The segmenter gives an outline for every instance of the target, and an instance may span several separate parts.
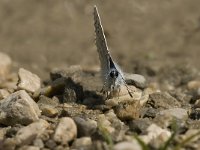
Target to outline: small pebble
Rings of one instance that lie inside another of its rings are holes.
[[[59,143],[66,144],[71,141],[75,139],[77,135],[77,128],[75,123],[74,120],[70,119],[72,118],[66,117],[62,117],[64,118],[61,118],[57,126],[54,134],[53,137],[54,140]]]
[[[35,92],[41,88],[41,81],[39,77],[35,74],[34,74],[29,71],[22,68],[20,68],[18,73],[19,79],[18,88],[21,89],[26,90],[26,91],[34,93]]]

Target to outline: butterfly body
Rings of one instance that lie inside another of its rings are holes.
[[[105,91],[112,92],[116,92],[120,91],[120,87],[124,84],[123,77],[121,70],[119,70],[119,67],[115,67],[118,66],[114,63],[115,66],[113,67],[110,67],[109,71],[108,69],[106,73],[103,74],[105,75],[101,77],[103,77],[102,80],[104,81],[104,85],[103,90]]]

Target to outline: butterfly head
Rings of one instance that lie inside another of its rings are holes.
[[[119,72],[115,69],[112,69],[114,70],[111,70],[109,75],[110,75],[111,78],[115,79],[119,76]]]

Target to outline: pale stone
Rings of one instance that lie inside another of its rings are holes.
[[[187,86],[188,88],[188,89],[192,90],[200,88],[200,81],[196,80],[195,80],[188,82]]]
[[[134,140],[130,141],[126,141],[118,143],[116,145],[115,144],[113,149],[116,150],[142,150],[142,148],[140,144],[135,140],[133,141]]]
[[[64,118],[61,118],[56,128],[55,132],[53,136],[53,139],[57,142],[64,144],[66,144],[76,138],[77,134],[77,128],[75,123],[74,120],[70,119],[72,118],[66,117],[62,117]]]
[[[92,142],[91,137],[81,137],[83,138],[79,138],[74,141],[72,145],[73,148],[87,146],[92,144]]]
[[[47,121],[40,119],[40,120],[33,123],[27,126],[20,129],[17,133],[15,137],[14,137],[17,142],[18,145],[30,144],[36,137],[44,133],[47,128],[49,127],[49,123]]]
[[[22,68],[20,68],[18,74],[19,75],[19,79],[18,88],[21,89],[26,90],[26,91],[34,93],[35,92],[41,88],[41,81],[39,77],[35,74],[34,74],[29,71]]]
[[[160,139],[164,142],[171,136],[171,132],[165,129],[160,128],[160,127],[155,124],[151,124],[147,129],[147,135],[141,135],[140,138],[147,144],[151,142],[151,141],[156,139]]]
[[[175,119],[186,120],[188,117],[188,111],[186,109],[180,108],[170,108],[172,109],[167,109],[159,112],[159,115],[166,115],[164,116],[168,115],[177,118]]]

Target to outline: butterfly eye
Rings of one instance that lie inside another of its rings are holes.
[[[118,71],[114,70],[110,72],[110,77],[113,78],[115,77],[116,79],[118,76]]]

